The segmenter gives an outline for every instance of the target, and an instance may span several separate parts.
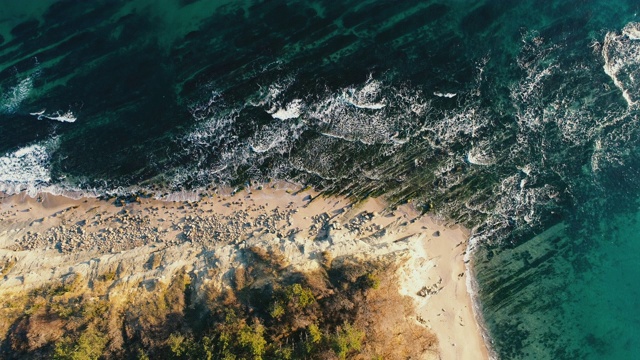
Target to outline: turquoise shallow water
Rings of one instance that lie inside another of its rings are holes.
[[[502,358],[550,359],[629,359],[638,357],[640,321],[637,280],[640,273],[637,254],[640,249],[638,213],[610,218],[604,218],[601,230],[585,236],[570,235],[567,228],[562,225],[556,226],[515,248],[494,252],[491,260],[485,262],[488,254],[484,251],[479,252],[477,269],[482,290],[480,298],[485,307],[485,317],[491,333],[501,335],[493,337],[494,345]]]
[[[161,196],[175,192],[212,190],[216,185],[249,186],[274,179],[286,179],[357,197],[385,194],[397,204],[410,199],[423,209],[473,227],[480,304],[497,354],[506,359],[637,358],[639,318],[635,280],[638,274],[638,198],[640,194],[640,126],[638,115],[640,96],[640,5],[635,1],[494,1],[257,1],[153,0],[75,2],[50,0],[26,2],[8,1],[0,12],[0,191],[59,192],[94,195],[145,192]]]

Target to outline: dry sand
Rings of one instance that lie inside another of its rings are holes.
[[[280,183],[261,190],[244,190],[234,195],[226,194],[201,198],[195,202],[142,199],[121,205],[116,202],[87,198],[77,200],[45,194],[36,199],[21,195],[7,196],[0,194],[0,265],[12,263],[12,267],[0,281],[0,295],[26,290],[60,279],[72,272],[91,277],[117,264],[127,263],[130,274],[123,282],[134,284],[151,281],[162,281],[183,266],[191,266],[191,271],[196,272],[214,262],[221,270],[241,266],[233,254],[240,246],[255,245],[278,248],[293,267],[308,269],[318,266],[318,254],[329,250],[335,257],[344,255],[365,257],[388,256],[392,254],[405,261],[400,270],[399,291],[416,301],[416,317],[409,319],[432,329],[439,338],[441,359],[489,359],[488,353],[472,309],[471,299],[467,291],[464,258],[469,231],[457,225],[451,226],[427,216],[421,216],[409,205],[404,205],[391,212],[379,198],[355,204],[343,197],[324,197],[311,190],[302,191],[292,185]],[[157,252],[162,254],[161,263],[149,266]],[[214,254],[215,262],[203,258],[204,254]],[[219,281],[225,280],[222,270]]]

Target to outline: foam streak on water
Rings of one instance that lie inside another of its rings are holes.
[[[12,113],[16,111],[19,107],[22,102],[28,97],[33,88],[33,77],[27,77],[19,81],[17,85],[7,90],[2,96],[0,103],[0,108],[3,112],[8,113]]]

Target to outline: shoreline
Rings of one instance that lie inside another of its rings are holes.
[[[384,256],[397,253],[410,255],[401,271],[399,292],[414,299],[416,321],[432,330],[439,339],[440,359],[490,359],[489,352],[467,284],[470,271],[465,262],[469,231],[458,225],[450,226],[427,215],[421,216],[408,204],[391,211],[381,199],[368,199],[355,204],[345,197],[326,197],[315,191],[283,182],[265,186],[260,190],[245,189],[233,194],[222,190],[218,196],[196,195],[199,200],[193,202],[146,198],[118,206],[114,202],[88,197],[78,199],[42,193],[34,199],[25,193],[1,196],[0,203],[2,214],[0,237],[1,259],[21,254],[15,269],[9,271],[8,276],[17,274],[30,252],[59,257],[59,267],[70,265],[66,257],[73,255],[77,264],[85,257],[107,256],[114,258],[148,247],[157,250],[189,246],[220,247],[225,241],[208,244],[199,243],[197,239],[199,227],[211,218],[233,222],[241,213],[246,223],[272,216],[282,223],[268,228],[239,230],[229,234],[228,239],[236,246],[242,243],[280,244],[295,265],[313,268],[314,264],[291,248],[281,233],[288,232],[289,238],[299,242],[310,251],[321,251],[323,246],[337,255]],[[41,232],[58,238],[78,233],[83,240],[70,245],[54,243],[32,235]],[[320,216],[331,231],[330,245],[307,240],[321,237]],[[148,241],[129,240],[129,244],[110,243],[106,247],[101,241],[107,242],[119,237],[132,238],[129,227]],[[29,286],[28,276],[16,287],[8,286],[7,280],[0,280],[0,292]],[[48,269],[49,280],[31,276],[35,284],[42,285],[60,275]],[[372,244],[373,234],[382,231],[386,235]],[[37,274],[37,266],[30,265],[26,269]],[[357,219],[357,226],[351,224],[347,219]]]
[[[477,298],[478,294],[478,287],[473,266],[474,260],[475,244],[468,240],[466,253],[464,257],[465,271],[468,275],[466,279],[467,292],[469,295],[469,301],[478,330],[483,341],[486,352],[486,357],[491,360],[497,360],[499,357],[491,345],[491,338],[485,322],[479,301]]]

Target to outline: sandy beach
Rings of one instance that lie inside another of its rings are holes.
[[[433,330],[439,339],[439,359],[488,359],[488,353],[475,318],[466,283],[467,274],[463,260],[469,234],[464,228],[421,215],[409,205],[403,205],[391,211],[381,199],[371,199],[355,204],[343,197],[325,197],[312,190],[301,190],[294,185],[278,184],[261,189],[243,190],[233,195],[198,196],[198,201],[167,201],[150,198],[134,198],[127,201],[86,198],[75,200],[66,197],[43,194],[34,199],[24,195],[2,196],[0,203],[0,264],[6,264],[0,282],[0,297],[35,288],[61,279],[72,271],[89,278],[121,264],[128,263],[128,274],[123,283],[137,284],[171,278],[180,267],[202,272],[213,262],[202,257],[208,253],[215,253],[215,267],[228,269],[238,265],[233,255],[236,248],[258,245],[268,248],[277,248],[293,267],[309,270],[319,267],[319,254],[328,251],[336,257],[346,255],[368,258],[394,255],[402,262],[398,272],[400,293],[414,299],[416,313],[407,318]],[[223,270],[218,280],[226,281]]]

